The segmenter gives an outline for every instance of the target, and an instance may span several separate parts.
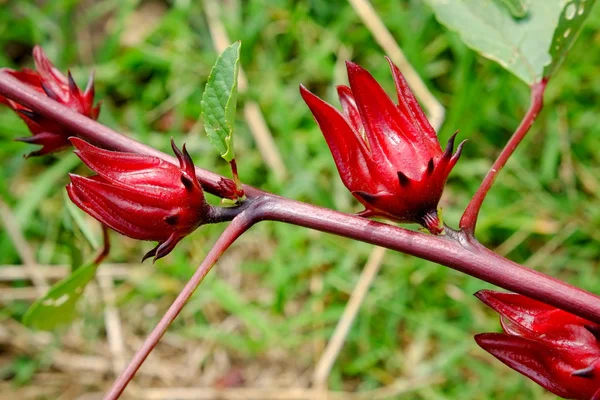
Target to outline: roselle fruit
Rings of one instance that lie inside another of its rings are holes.
[[[368,71],[353,63],[347,62],[349,86],[339,86],[337,90],[342,107],[342,113],[304,88],[300,87],[301,95],[309,107],[325,138],[332,154],[343,183],[358,201],[366,207],[363,216],[379,216],[402,222],[417,222],[433,233],[438,234],[444,230],[438,216],[437,209],[448,175],[460,157],[462,146],[453,154],[454,136],[450,139],[446,151],[442,151],[436,133],[432,128],[398,68],[388,59],[396,86],[398,105],[394,103]]]
[[[98,175],[86,177],[70,174],[71,182],[67,187],[68,196],[81,209],[105,225],[122,234],[135,239],[160,242],[157,246],[146,254],[142,260],[152,257],[156,260],[169,254],[180,240],[201,225],[210,220],[212,208],[205,200],[202,188],[196,177],[194,164],[185,147],[180,151],[172,141],[172,148],[179,162],[179,167],[156,157],[131,153],[110,151],[98,148],[74,136],[71,141],[79,158]]]
[[[0,73],[7,73],[41,93],[83,115],[96,120],[100,110],[99,104],[94,106],[94,94],[95,96],[93,73],[90,77],[86,88],[83,92],[79,89],[70,72],[65,76],[55,68],[40,46],[34,46],[33,55],[36,70],[25,68],[18,71],[6,68],[0,69]],[[0,103],[10,106],[26,124],[33,136],[15,139],[24,142],[39,145],[43,148],[28,154],[28,156],[39,156],[59,151],[70,147],[69,137],[71,133],[60,125],[7,98],[0,96]]]
[[[489,290],[483,290],[476,293],[476,297],[500,314],[500,321],[504,333],[487,333],[476,335],[475,340],[484,349],[506,365],[531,379],[549,391],[565,399],[590,400],[600,400],[600,325],[576,316],[567,312],[518,294],[500,292]]]

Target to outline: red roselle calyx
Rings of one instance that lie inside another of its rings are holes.
[[[600,400],[600,325],[591,322],[559,309],[518,294],[497,292],[489,290],[482,290],[475,294],[479,299],[500,314],[500,320],[504,333],[487,333],[476,335],[475,339],[480,346],[509,367],[526,376],[556,395],[569,399],[588,400]]]
[[[49,97],[79,113],[95,120],[99,113],[99,105],[94,106],[94,86],[93,73],[90,77],[86,89],[82,92],[78,87],[69,71],[66,77],[53,66],[40,46],[35,46],[33,52],[34,61],[36,70],[25,68],[19,71],[8,69],[0,69],[0,73],[8,73],[39,92],[44,93]],[[62,150],[70,146],[68,138],[72,135],[59,125],[9,99],[0,96],[0,103],[7,105],[15,111],[26,124],[32,133],[32,137],[20,138],[16,140],[43,146],[40,150],[31,153],[27,156],[38,156]]]
[[[213,222],[214,210],[205,200],[201,185],[196,178],[194,164],[184,145],[182,152],[171,141],[173,150],[179,161],[179,167],[156,157],[129,153],[110,151],[98,148],[76,137],[71,137],[71,142],[76,148],[75,152],[84,163],[98,174],[88,178],[71,174],[71,182],[67,187],[68,196],[81,209],[105,225],[122,234],[138,240],[159,241],[158,245],[144,256],[143,260],[153,256],[155,260],[163,257],[170,253],[178,242],[202,224]]]
[[[342,113],[301,86],[300,91],[322,131],[330,149],[343,182],[357,200],[365,206],[364,216],[380,216],[401,222],[418,222],[434,234],[443,233],[443,226],[437,215],[437,208],[447,177],[461,155],[462,143],[453,156],[454,136],[450,139],[445,152],[441,149],[436,133],[429,123],[400,71],[388,58],[397,90],[398,104],[394,104],[370,73],[354,63],[346,62],[350,86],[338,86],[338,93],[342,107]]]

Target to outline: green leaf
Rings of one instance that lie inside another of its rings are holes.
[[[86,286],[95,276],[98,265],[92,263],[79,268],[73,273],[64,279],[52,286],[47,294],[36,301],[28,310],[24,316],[23,321],[24,324],[33,328],[44,330],[52,330],[58,326],[69,323],[76,317],[76,304]]]
[[[500,1],[504,4],[503,5],[507,7],[513,17],[518,18],[522,18],[526,16],[528,9],[528,3],[524,0],[495,0]]]
[[[530,85],[544,78],[550,78],[564,58],[596,0],[498,0],[494,1],[484,0],[426,0],[433,10],[438,20],[449,29],[456,31],[467,45],[482,55],[495,61]]]
[[[240,48],[241,44],[238,40],[227,48],[217,59],[211,71],[202,99],[202,115],[205,129],[212,144],[226,161],[230,161],[235,158],[233,146],[233,134],[237,101],[237,84],[239,69]]]

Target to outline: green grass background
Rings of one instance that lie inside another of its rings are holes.
[[[139,17],[149,2],[52,0],[42,2],[0,1],[0,65],[15,68],[31,65],[31,46],[40,43],[62,71],[69,67],[82,86],[90,70],[96,70],[97,98],[103,101],[99,122],[170,153],[169,138],[186,143],[197,165],[227,175],[227,167],[212,148],[197,123],[204,84],[216,56],[199,1],[154,2],[156,18]],[[324,140],[297,90],[300,82],[335,105],[334,84],[346,83],[343,62],[347,57],[367,68],[391,94],[394,85],[383,53],[347,1],[230,0],[223,3],[224,21],[231,40],[242,40],[242,65],[248,75],[249,89],[239,100],[259,103],[290,175],[281,183],[264,164],[240,111],[236,126],[236,153],[242,181],[291,198],[352,213],[361,210],[341,183]],[[600,232],[600,128],[598,122],[600,86],[600,15],[596,7],[571,52],[548,87],[544,109],[530,133],[497,180],[482,209],[477,235],[484,244],[506,250],[509,258],[600,294]],[[261,223],[236,244],[203,285],[170,331],[192,343],[210,343],[226,352],[240,365],[263,360],[276,350],[296,371],[310,371],[335,326],[372,246],[278,223]],[[408,399],[550,399],[554,397],[485,354],[472,339],[474,333],[499,330],[496,317],[471,295],[477,290],[491,286],[435,264],[388,251],[383,266],[360,311],[328,382],[334,390],[364,390],[383,386],[402,376],[440,375],[444,381],[397,398]],[[453,226],[493,160],[519,122],[529,102],[528,87],[498,65],[475,54],[436,21],[429,9],[419,1],[373,1],[374,7],[432,92],[447,107],[447,118],[438,136],[444,145],[453,131],[460,129],[459,139],[469,138],[461,160],[452,173],[442,201],[445,221]],[[25,160],[22,156],[33,149],[12,139],[29,134],[15,114],[0,108],[0,195],[16,214],[40,264],[69,264],[93,252],[65,211],[63,190],[69,171],[88,173],[71,153]],[[128,279],[117,286],[118,303],[125,321],[141,337],[153,326],[216,239],[223,225],[200,228],[157,265],[145,264],[143,279]],[[18,385],[31,385],[30,377],[44,370],[43,354],[14,358],[0,369],[1,377]],[[135,263],[155,244],[137,242],[112,234],[114,246],[109,261]],[[104,339],[102,313],[92,309],[84,312],[85,342],[90,346]],[[0,228],[0,266],[21,262],[4,228]],[[28,303],[8,302],[0,312],[1,321],[20,320]],[[237,320],[236,329],[228,330],[213,322],[229,318]],[[423,345],[423,355],[415,364],[408,350]],[[138,316],[149,304],[157,309],[151,316]]]

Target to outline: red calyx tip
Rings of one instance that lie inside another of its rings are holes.
[[[313,97],[316,97],[313,93],[302,84],[300,84],[299,87],[299,91],[302,97],[305,101],[305,102],[309,101],[306,99],[309,99]]]
[[[349,76],[354,73],[365,71],[367,71],[359,65],[351,61],[346,61],[346,65],[347,71]]]

